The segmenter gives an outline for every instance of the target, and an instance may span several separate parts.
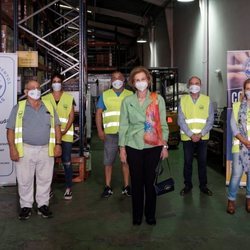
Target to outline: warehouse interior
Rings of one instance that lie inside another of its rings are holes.
[[[54,219],[45,220],[36,215],[35,207],[30,219],[26,221],[19,221],[17,216],[19,208],[17,185],[0,185],[0,212],[1,224],[0,249],[175,249],[228,249],[247,248],[250,242],[248,235],[250,227],[246,222],[249,216],[244,208],[245,188],[241,187],[238,197],[236,214],[232,217],[226,213],[227,191],[226,181],[227,87],[227,51],[242,50],[249,50],[248,15],[250,4],[247,0],[196,0],[188,2],[180,2],[176,0],[118,0],[114,1],[94,0],[50,0],[1,0],[0,9],[1,44],[0,53],[37,52],[38,63],[36,67],[18,66],[17,100],[24,99],[23,90],[28,79],[37,79],[42,85],[43,94],[48,93],[50,78],[53,72],[59,72],[65,76],[64,89],[72,94],[76,102],[74,145],[73,151],[74,177],[74,198],[70,202],[63,200],[63,172],[58,159],[55,165],[53,185],[54,196],[51,200],[50,207],[54,214]],[[106,200],[100,197],[104,185],[103,168],[103,144],[97,137],[94,117],[97,100],[102,92],[111,87],[110,78],[112,71],[119,70],[124,74],[127,82],[131,70],[138,65],[145,65],[152,74],[154,83],[152,88],[162,94],[165,100],[172,131],[170,141],[169,160],[175,182],[175,191],[157,198],[157,226],[150,226],[144,223],[139,227],[131,225],[131,199],[121,195],[121,174],[118,157],[115,165],[113,178],[114,195]],[[191,75],[198,75],[202,81],[202,92],[210,96],[215,108],[215,123],[210,135],[208,147],[208,185],[214,194],[211,198],[199,192],[196,161],[193,172],[194,188],[189,196],[181,197],[179,192],[183,186],[183,152],[176,123],[177,108],[180,97],[187,92],[186,83]]]

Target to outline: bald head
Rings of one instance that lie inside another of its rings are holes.
[[[38,81],[34,80],[29,80],[25,85],[25,90],[35,89],[37,89],[35,88],[40,89],[40,83]]]

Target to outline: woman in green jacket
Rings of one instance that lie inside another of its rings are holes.
[[[134,225],[140,225],[142,221],[143,209],[145,213],[146,221],[149,225],[155,225],[156,223],[155,215],[156,205],[156,194],[154,189],[155,171],[158,164],[159,160],[168,157],[168,148],[167,144],[168,136],[168,126],[166,120],[166,111],[164,99],[159,95],[150,92],[149,88],[152,82],[152,78],[149,72],[145,67],[140,66],[135,68],[134,68],[130,74],[130,82],[135,90],[135,94],[127,97],[123,101],[121,108],[120,119],[119,137],[120,155],[121,161],[129,163],[130,174],[131,178],[132,192],[133,222]],[[144,191],[145,193],[145,209],[144,206]]]

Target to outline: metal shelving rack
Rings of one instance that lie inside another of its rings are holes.
[[[66,1],[59,0],[49,1],[45,0],[41,1],[36,1],[34,4],[34,9],[33,13],[23,18],[18,20],[18,0],[13,0],[14,10],[14,47],[16,52],[18,49],[18,33],[23,32],[25,36],[30,37],[34,40],[35,47],[44,53],[46,62],[50,61],[56,70],[54,71],[59,71],[66,76],[65,82],[71,79],[75,78],[79,79],[79,128],[83,128],[79,130],[79,155],[83,157],[85,132],[85,107],[84,102],[86,94],[87,74],[87,63],[86,30],[86,1],[79,0],[78,7]],[[42,83],[42,87],[46,90],[49,80]]]

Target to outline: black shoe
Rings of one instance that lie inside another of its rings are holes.
[[[19,220],[26,220],[30,218],[31,214],[31,209],[32,208],[25,207],[21,208],[21,210],[19,216]]]
[[[180,191],[180,195],[183,196],[189,193],[192,189],[192,188],[186,186]]]
[[[201,188],[200,191],[205,194],[209,196],[212,196],[213,194],[211,190],[209,190],[206,186],[205,188]]]
[[[104,189],[104,190],[101,196],[102,198],[106,198],[110,197],[113,193],[112,188],[108,186],[107,185]]]
[[[50,211],[49,210],[48,206],[44,205],[38,208],[38,215],[40,215],[44,218],[52,218],[53,216],[52,212]]]
[[[133,221],[133,225],[141,225],[142,221],[143,220],[138,219],[134,219]]]
[[[122,189],[122,194],[127,196],[131,196],[131,190],[130,186],[127,186]]]
[[[154,218],[148,218],[147,220],[146,218],[146,223],[149,225],[156,225],[156,219]]]

